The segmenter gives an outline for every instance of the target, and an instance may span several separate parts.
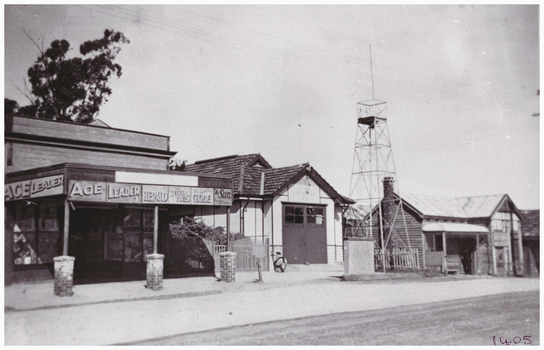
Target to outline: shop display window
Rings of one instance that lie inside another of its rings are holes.
[[[59,254],[60,249],[60,235],[58,231],[54,232],[38,232],[38,251],[39,253],[38,258],[38,262],[45,263],[53,263],[53,258]]]
[[[23,265],[36,264],[38,263],[38,259],[36,251],[36,247],[35,232],[14,232],[14,265]]]
[[[143,248],[139,238],[140,234],[125,234],[125,261],[130,262],[138,262],[143,260],[142,253]]]
[[[39,219],[38,221],[39,231],[54,232],[59,230],[58,218],[57,213],[57,204],[54,200],[40,203],[39,208]]]
[[[153,233],[154,229],[154,211],[152,210],[144,210],[144,232],[149,233]]]
[[[137,209],[126,209],[123,224],[123,229],[124,233],[137,233],[141,232],[141,210]]]
[[[21,232],[33,232],[37,229],[35,225],[36,221],[35,215],[36,211],[35,211],[37,204],[33,202],[28,201],[20,202],[22,201],[16,203],[16,211],[15,230]]]

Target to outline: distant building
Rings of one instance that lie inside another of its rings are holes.
[[[500,276],[524,274],[524,252],[521,236],[523,215],[507,194],[484,196],[451,198],[402,194],[403,211],[395,212],[399,205],[399,196],[394,193],[384,193],[384,199],[380,205],[384,206],[388,197],[393,199],[393,210],[382,209],[384,213],[384,220],[393,220],[393,215],[386,216],[387,213],[395,213],[395,231],[412,249],[417,249],[420,268],[434,270],[446,273],[485,274]],[[373,215],[373,236],[379,245],[380,240],[378,215]],[[384,191],[393,191],[392,178],[384,178]]]
[[[525,268],[524,272],[526,276],[535,277],[539,276],[539,222],[540,210],[522,210],[523,220],[522,228],[523,246],[523,251],[525,263]]]
[[[291,265],[309,263],[314,264],[339,262],[343,261],[342,213],[353,201],[341,195],[314,169],[308,164],[274,168],[259,154],[236,155],[200,161],[186,165],[186,171],[210,174],[230,175],[233,180],[233,204],[230,208],[230,226],[232,232],[239,232],[252,239],[254,243],[269,242],[272,251],[282,253]],[[224,208],[216,209],[208,208],[202,214],[203,220],[211,225],[224,225]]]

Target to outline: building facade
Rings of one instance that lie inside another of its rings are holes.
[[[397,235],[409,248],[417,250],[419,267],[444,273],[485,274],[500,276],[515,275],[524,276],[524,252],[521,234],[523,215],[507,194],[458,198],[426,196],[402,194],[402,206],[399,205],[401,199],[396,193],[384,193],[380,209],[384,213],[394,213],[384,220],[394,223],[394,229]],[[379,215],[373,215],[373,236],[377,247],[381,246]],[[395,180],[385,177],[384,182],[384,191],[392,191],[393,187],[390,183]],[[379,211],[377,206],[373,212]]]
[[[272,252],[279,252],[288,259],[289,264],[325,264],[343,261],[343,244],[342,213],[353,201],[341,195],[329,184],[308,164],[277,168],[272,167],[260,154],[237,155],[201,161],[187,165],[186,170],[201,173],[230,175],[233,180],[233,203],[230,209],[231,231],[241,233],[257,244],[269,242]],[[210,225],[222,225],[222,212],[202,212],[201,218]]]
[[[225,214],[232,203],[232,179],[228,176],[168,171],[169,160],[175,153],[169,150],[169,137],[99,126],[8,116],[6,120],[5,149],[5,283],[53,278],[53,257],[64,255],[75,256],[74,281],[94,280],[145,279],[145,257],[152,253],[164,254],[165,276],[208,271],[213,272],[213,266],[205,266],[214,257],[202,256],[207,250],[199,248],[196,241],[191,254],[180,250],[169,234],[169,223],[188,213],[195,214],[216,210]]]

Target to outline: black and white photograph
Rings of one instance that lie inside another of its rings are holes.
[[[540,6],[538,2],[484,4],[256,3],[118,3],[4,4],[4,346],[540,346]]]

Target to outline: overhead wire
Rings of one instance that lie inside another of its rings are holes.
[[[333,54],[328,51],[277,37],[266,33],[262,34],[295,46],[296,51],[279,50],[269,42],[256,45],[250,42],[223,35],[218,35],[210,31],[198,30],[182,24],[185,21],[158,17],[128,7],[110,6],[87,6],[88,9],[129,21],[133,21],[137,18],[140,24],[152,27],[157,29],[224,46],[234,49],[275,59],[289,59],[297,63],[301,63],[308,67],[326,72],[337,74],[357,80],[365,79],[368,75],[368,70],[337,63],[335,59],[349,58],[359,65],[366,66],[367,62],[355,57]],[[393,78],[386,75],[376,74],[375,80],[379,83],[415,92],[426,93],[441,97],[480,103],[504,103],[505,98],[498,96],[476,96],[477,92],[473,92],[461,83],[424,75],[404,70],[399,70],[404,73]],[[444,81],[448,86],[439,86],[430,80]],[[375,65],[385,67],[383,68],[391,71],[391,67],[377,63]],[[463,89],[458,86],[464,86],[467,92],[463,93]],[[512,109],[508,103],[505,109]],[[141,21],[142,17],[149,22]],[[219,21],[222,25],[227,22]]]

